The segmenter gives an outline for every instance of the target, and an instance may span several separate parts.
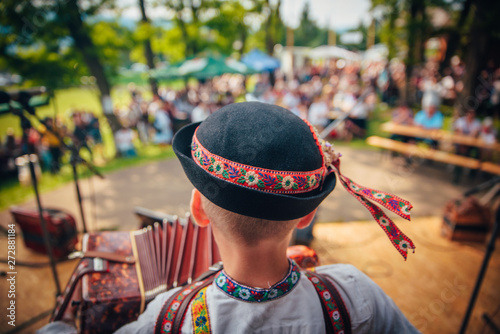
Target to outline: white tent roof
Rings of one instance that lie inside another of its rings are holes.
[[[310,59],[321,59],[338,58],[355,61],[361,60],[361,56],[356,53],[337,46],[333,46],[323,45],[310,50],[309,55]]]

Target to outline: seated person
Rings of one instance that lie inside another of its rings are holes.
[[[479,133],[481,129],[481,123],[475,116],[475,109],[468,109],[463,117],[458,118],[453,126],[453,132],[460,135],[473,137],[474,138],[478,137]],[[464,145],[456,145],[456,153],[460,155],[469,156],[478,156],[477,150],[475,147]]]
[[[415,116],[414,120],[414,124],[426,130],[437,129],[442,129],[443,127],[444,118],[441,112],[436,108],[439,106],[432,102],[424,105],[424,109],[420,110]],[[429,139],[425,139],[417,138],[417,141],[421,141],[427,143],[433,148],[437,148],[438,144],[436,140]]]
[[[490,145],[494,145],[497,141],[497,132],[494,126],[493,121],[491,117],[487,117],[483,120],[480,131],[478,136],[485,144]],[[485,148],[481,148],[480,157],[482,161],[491,161],[493,157],[493,152],[494,152],[493,148]]]
[[[414,123],[413,118],[413,112],[406,104],[402,104],[401,106],[397,108],[393,111],[391,121],[396,124],[411,126]],[[412,137],[402,135],[392,134],[390,138],[396,140],[404,142],[408,142],[415,139]]]

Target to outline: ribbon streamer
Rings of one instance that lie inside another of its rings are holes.
[[[346,190],[359,201],[362,205],[366,207],[375,220],[388,236],[391,242],[396,249],[406,260],[409,248],[415,251],[415,246],[412,240],[404,234],[390,218],[375,204],[369,201],[370,200],[378,203],[389,210],[397,214],[406,220],[410,220],[410,211],[413,206],[407,201],[391,194],[368,188],[359,185],[347,177],[341,174],[340,169],[340,161],[338,158],[331,166],[331,172],[335,172],[338,178]]]

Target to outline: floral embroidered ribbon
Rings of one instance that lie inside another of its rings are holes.
[[[335,152],[331,144],[320,139],[316,129],[305,119],[310,128],[323,156],[323,160],[330,173],[335,172],[339,180],[346,190],[366,207],[380,226],[385,232],[396,249],[406,260],[409,249],[415,250],[415,245],[377,205],[369,201],[370,200],[379,204],[407,220],[411,220],[410,211],[413,206],[409,202],[394,195],[384,192],[361,186],[340,173],[340,154]]]
[[[194,133],[191,147],[193,160],[202,168],[209,173],[216,177],[241,186],[267,192],[290,194],[308,192],[317,188],[323,183],[324,178],[328,171],[325,166],[312,171],[303,172],[301,171],[279,171],[250,166],[231,161],[212,153],[202,146]]]

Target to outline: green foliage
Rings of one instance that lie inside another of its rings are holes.
[[[116,22],[99,21],[90,26],[90,35],[98,53],[99,57],[105,66],[107,74],[110,76],[116,76],[117,68],[129,62],[128,58],[129,51],[133,45],[131,36],[133,34],[127,29],[122,27]]]
[[[328,33],[327,29],[323,29],[318,27],[309,17],[309,3],[306,3],[303,10],[299,27],[295,30],[294,35],[294,46],[304,46],[315,47],[327,44],[328,40]]]
[[[72,19],[65,6],[69,3],[27,1],[5,0],[0,3],[0,24],[2,31],[0,35],[0,51],[3,56],[0,62],[0,70],[14,72],[27,79],[25,85],[44,85],[51,89],[56,89],[79,84],[82,75],[91,75],[80,52],[76,50],[75,45],[68,23]],[[84,23],[84,31],[79,33],[89,33],[95,45],[95,51],[102,60],[107,74],[114,74],[118,65],[124,60],[128,58],[128,52],[124,55],[123,51],[129,48],[130,39],[125,29],[119,27],[117,23],[109,22],[99,22],[92,24]],[[95,14],[99,9],[112,3],[112,1],[103,0],[89,3],[87,9],[81,13],[84,18]]]

